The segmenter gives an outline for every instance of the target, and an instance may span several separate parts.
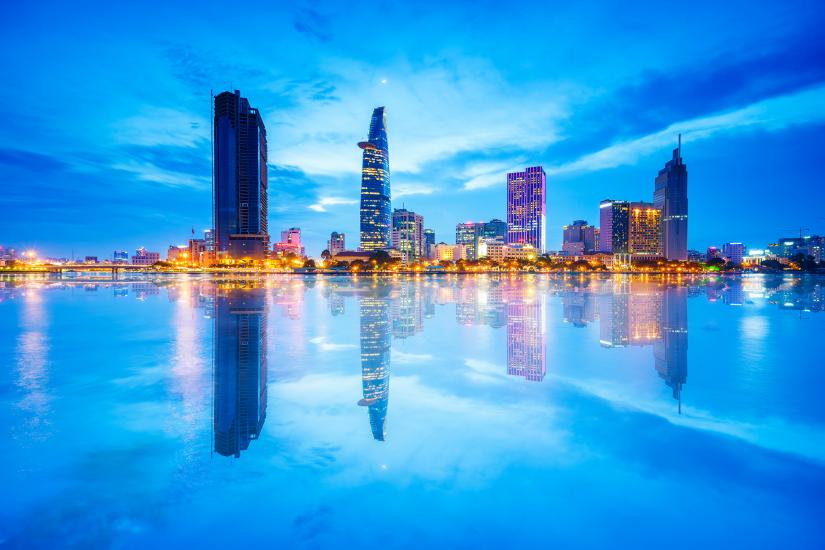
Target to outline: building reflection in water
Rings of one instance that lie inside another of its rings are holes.
[[[385,442],[389,391],[389,379],[391,340],[390,301],[380,292],[360,296],[360,342],[363,398],[357,403],[368,408],[370,425],[374,439]]]
[[[687,378],[687,349],[688,345],[687,322],[687,302],[688,288],[679,286],[668,286],[663,290],[662,322],[662,336],[654,345],[654,358],[656,370],[666,383],[673,391],[673,397],[679,401],[679,412],[681,412],[681,389]]]
[[[547,347],[545,301],[542,295],[537,296],[533,287],[517,283],[508,287],[505,293],[507,301],[507,375],[521,376],[530,381],[542,381],[546,374],[546,361]]]
[[[673,396],[679,403],[678,407],[681,413],[681,392],[687,378],[687,309],[688,287],[642,281],[623,281],[614,282],[610,292],[599,296],[600,340],[602,346],[610,348],[628,346],[653,346],[654,366],[659,375],[673,391]]]
[[[267,395],[266,292],[264,288],[236,288],[222,284],[216,289],[213,309],[214,325],[214,394],[213,414],[214,446],[216,452],[224,456],[240,457],[240,453],[248,448],[250,441],[259,437],[266,417]]]

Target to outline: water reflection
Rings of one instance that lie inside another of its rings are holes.
[[[267,393],[266,290],[259,285],[251,284],[239,287],[224,284],[213,287],[214,349],[214,396],[213,413],[214,449],[220,455],[237,457],[248,448],[250,441],[259,437],[266,417]]]
[[[360,349],[363,397],[357,404],[367,407],[372,434],[375,440],[385,441],[389,392],[390,356],[391,339],[390,310],[389,300],[383,295],[387,288],[382,287],[373,295],[365,295],[360,297]]]

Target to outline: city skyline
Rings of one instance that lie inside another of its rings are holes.
[[[5,124],[0,133],[0,174],[11,183],[0,199],[3,244],[36,248],[47,256],[110,255],[112,250],[165,250],[170,243],[181,244],[193,226],[198,232],[211,227],[209,91],[240,90],[259,108],[269,133],[270,227],[303,227],[307,250],[317,255],[333,229],[356,237],[360,164],[352,144],[363,138],[363,122],[375,105],[387,105],[392,117],[394,200],[425,216],[440,242],[459,221],[503,219],[506,172],[540,163],[549,174],[547,249],[561,249],[561,226],[573,219],[597,219],[599,201],[609,196],[633,201],[649,197],[656,173],[670,156],[678,132],[691,167],[691,219],[689,248],[700,250],[727,242],[766,244],[800,226],[816,234],[825,232],[819,209],[825,190],[800,172],[825,135],[825,48],[815,32],[824,16],[813,2],[752,9],[753,25],[731,31],[741,11],[731,4],[715,10],[711,19],[701,6],[686,6],[679,31],[660,29],[664,6],[608,7],[598,13],[574,8],[553,17],[570,31],[516,49],[488,39],[526,17],[542,19],[552,14],[541,6],[447,6],[435,17],[404,6],[386,7],[372,31],[380,50],[353,41],[354,21],[376,22],[380,16],[358,8],[343,14],[332,3],[259,13],[278,30],[277,41],[262,49],[258,39],[224,27],[217,35],[233,48],[215,49],[207,21],[219,15],[211,5],[174,42],[157,42],[140,29],[145,16],[125,8],[100,10],[79,20],[63,6],[12,6],[8,19],[21,22],[3,34],[8,46],[26,37],[27,49],[2,61],[5,74],[27,76],[3,92]],[[109,48],[93,67],[81,62],[97,28],[110,28]],[[427,32],[440,38],[421,45],[418,34],[449,27],[471,15],[474,23],[459,34]],[[611,23],[625,10],[644,31],[631,35]],[[176,28],[186,14],[171,5],[159,28]],[[788,181],[800,181],[806,198],[776,192]],[[596,56],[580,52],[581,29],[595,30],[588,39]],[[78,33],[52,27],[48,20],[74,21]],[[718,224],[719,204],[737,204],[725,214],[728,224]],[[686,39],[701,32],[704,41],[684,49]],[[770,217],[768,223],[751,224],[753,211]],[[730,181],[732,163],[747,191]],[[37,17],[37,9],[49,9],[54,17]]]

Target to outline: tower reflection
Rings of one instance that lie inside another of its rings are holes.
[[[240,457],[240,453],[248,448],[250,441],[259,437],[266,415],[267,396],[266,329],[266,292],[265,288],[237,287],[221,285],[215,290],[214,311],[214,397],[213,412],[214,446],[216,452],[224,456]]]
[[[662,323],[662,338],[654,343],[654,358],[656,370],[666,383],[673,391],[673,397],[678,400],[680,413],[681,411],[681,389],[687,378],[687,346],[688,342],[687,327],[687,301],[688,289],[684,287],[666,287],[663,292]]]
[[[374,439],[380,441],[385,441],[388,403],[391,336],[390,302],[380,292],[361,296],[360,301],[360,342],[363,398],[357,404],[368,407],[370,425]]]
[[[678,402],[679,412],[681,412],[681,392],[687,378],[687,300],[689,291],[687,287],[665,283],[661,284],[642,281],[622,281],[614,284],[611,292],[599,297],[600,339],[602,347],[644,346],[653,345],[654,366],[659,375],[673,391],[673,396]]]

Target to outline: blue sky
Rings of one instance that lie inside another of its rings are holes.
[[[825,234],[825,183],[820,169],[825,132],[825,7],[821,2],[602,2],[591,4],[499,2],[243,3],[228,11],[225,3],[144,2],[139,6],[83,2],[9,4],[1,21],[0,96],[0,244],[35,247],[45,255],[111,255],[111,250],[143,246],[162,251],[211,225],[209,90],[239,89],[264,114],[270,143],[270,232],[300,225],[310,254],[319,254],[331,230],[346,231],[349,247],[357,246],[360,151],[355,144],[366,136],[373,107],[387,105],[394,208],[403,205],[422,214],[438,239],[453,243],[456,222],[505,216],[506,171],[540,163],[548,172],[548,238],[550,248],[560,248],[561,226],[579,217],[597,223],[598,201],[606,197],[650,200],[657,171],[669,157],[680,131],[689,172],[690,247],[699,249],[733,240],[758,248],[801,227]]]

